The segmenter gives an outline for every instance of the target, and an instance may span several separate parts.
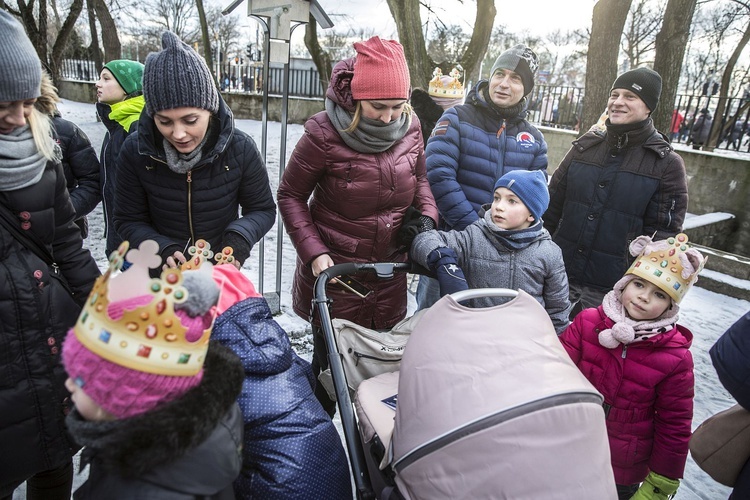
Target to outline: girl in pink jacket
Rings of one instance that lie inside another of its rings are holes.
[[[697,250],[688,247],[685,233],[654,243],[649,237],[640,236],[630,244],[630,253],[638,258],[597,308],[586,309],[577,315],[572,323],[560,336],[561,343],[582,372],[605,398],[605,412],[613,470],[619,499],[666,499],[676,491],[684,471],[691,431],[694,389],[693,360],[689,350],[693,335],[688,329],[677,324],[679,303],[696,280],[705,260]]]

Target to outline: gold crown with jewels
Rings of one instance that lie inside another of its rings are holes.
[[[699,252],[688,245],[688,235],[681,233],[662,241],[646,244],[641,252],[626,273],[634,275],[653,283],[669,295],[676,303],[680,302],[693,284],[697,281],[698,275],[703,268],[707,259],[702,256]]]
[[[434,78],[429,82],[428,93],[430,96],[444,98],[463,98],[465,93],[464,86],[459,80],[460,72],[458,68],[453,68],[449,76],[453,78],[448,82],[443,83],[443,76],[442,71],[438,66],[433,72]]]
[[[190,341],[185,337],[187,331],[174,311],[174,305],[184,302],[188,296],[188,290],[182,286],[183,280],[181,269],[172,268],[162,271],[160,278],[150,278],[149,269],[161,266],[158,243],[148,240],[141,243],[138,249],[128,251],[129,245],[126,240],[110,257],[108,270],[97,279],[74,328],[77,339],[89,350],[108,361],[127,368],[153,374],[176,376],[195,376],[203,366],[213,325],[203,331],[198,339]],[[124,271],[120,272],[125,259],[132,264]]]

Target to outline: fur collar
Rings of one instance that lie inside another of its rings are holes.
[[[74,410],[68,415],[66,423],[76,442],[85,447],[81,468],[89,461],[100,463],[107,469],[123,477],[139,477],[148,471],[182,456],[208,439],[217,426],[232,408],[240,393],[244,376],[240,360],[232,351],[211,341],[204,367],[204,375],[200,385],[189,391],[182,397],[145,414],[122,420],[103,422],[90,422],[85,420]]]

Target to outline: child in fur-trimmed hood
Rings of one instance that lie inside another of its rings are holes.
[[[654,243],[649,237],[641,236],[630,244],[630,253],[638,258],[606,296],[601,306],[582,310],[559,338],[572,359],[587,378],[604,395],[606,420],[614,474],[620,499],[666,499],[676,492],[685,467],[692,422],[694,387],[693,361],[689,349],[693,336],[688,329],[678,324],[679,303],[696,280],[706,261],[699,251],[688,246],[685,233]]]

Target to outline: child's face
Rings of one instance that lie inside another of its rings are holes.
[[[635,278],[627,284],[622,293],[621,301],[629,318],[639,321],[656,319],[666,312],[671,305],[671,299],[665,292],[655,285],[645,280],[639,278]]]
[[[504,187],[500,187],[494,192],[491,210],[492,220],[497,227],[506,230],[514,230],[527,228],[533,223],[534,219],[527,207],[512,191]]]
[[[97,421],[112,420],[115,418],[105,410],[97,403],[86,394],[84,390],[77,385],[73,379],[69,378],[65,381],[65,386],[71,394],[71,398],[81,416],[87,420],[92,421]]]

